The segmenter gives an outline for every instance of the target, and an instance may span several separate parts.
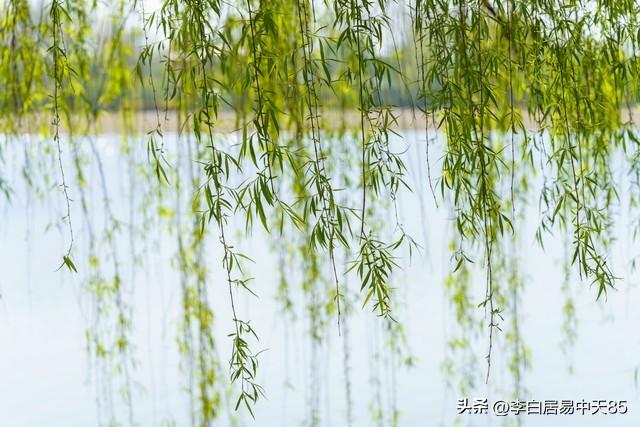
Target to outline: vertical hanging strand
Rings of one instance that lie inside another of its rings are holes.
[[[306,90],[306,101],[314,151],[314,156],[312,167],[312,181],[315,185],[318,199],[320,199],[321,211],[318,226],[314,227],[311,237],[312,243],[318,242],[322,245],[327,247],[335,286],[335,299],[337,307],[337,317],[338,333],[341,334],[341,295],[335,257],[336,235],[341,236],[343,232],[339,229],[341,222],[335,217],[340,215],[334,198],[334,194],[330,179],[327,174],[320,132],[318,100],[319,96],[316,90],[317,78],[313,61],[313,42],[311,25],[309,21],[309,14],[314,15],[307,6],[308,2],[314,0],[297,0],[297,7],[299,23],[301,29],[303,58],[304,64],[302,69]],[[311,204],[315,205],[316,198],[312,198]],[[347,240],[342,236],[342,242]]]
[[[66,266],[71,272],[77,272],[77,268],[71,258],[75,239],[71,215],[71,202],[62,159],[62,151],[60,135],[60,91],[63,85],[65,77],[68,73],[68,64],[66,60],[66,51],[64,47],[64,35],[62,25],[62,16],[69,16],[60,0],[53,0],[50,9],[52,44],[49,49],[51,53],[53,62],[53,139],[56,146],[58,165],[61,178],[61,185],[64,196],[66,208],[66,215],[65,220],[67,224],[69,233],[69,244],[66,253],[63,257],[63,261],[59,268]]]

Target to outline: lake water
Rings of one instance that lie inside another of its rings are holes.
[[[452,264],[448,245],[451,238],[451,214],[445,206],[436,207],[424,184],[424,147],[419,134],[405,133],[410,182],[413,188],[423,187],[422,192],[404,193],[398,201],[404,224],[424,248],[394,276],[397,318],[406,330],[408,353],[416,360],[413,367],[392,366],[392,353],[386,349],[384,323],[366,310],[357,309],[346,319],[348,331],[340,336],[332,318],[323,341],[313,353],[304,308],[297,308],[295,320],[282,316],[276,296],[278,252],[271,241],[259,230],[240,247],[257,262],[250,268],[258,298],[240,295],[240,311],[248,317],[260,335],[261,361],[259,380],[267,395],[255,407],[255,420],[245,414],[234,415],[240,425],[276,427],[308,425],[310,401],[316,399],[321,426],[346,426],[344,350],[347,339],[354,426],[390,425],[388,417],[395,406],[399,410],[399,426],[500,426],[506,419],[490,415],[456,415],[457,400],[464,397],[512,400],[512,379],[506,368],[509,350],[498,340],[493,352],[493,367],[489,384],[484,384],[486,336],[479,336],[474,344],[475,366],[455,364],[456,369],[472,369],[477,386],[465,395],[446,384],[459,381],[460,371],[452,377],[444,373],[443,364],[451,352],[447,343],[457,333],[453,313],[443,285]],[[0,427],[85,427],[99,424],[95,388],[84,336],[90,310],[88,298],[82,291],[81,276],[57,270],[64,249],[65,228],[47,227],[62,217],[63,202],[52,178],[50,196],[44,201],[25,186],[19,172],[25,158],[15,147],[4,152],[3,175],[14,187],[10,204],[3,199],[0,232]],[[567,351],[562,351],[565,294],[562,290],[564,249],[560,238],[548,236],[544,252],[534,240],[540,216],[536,198],[527,205],[519,250],[526,286],[519,306],[521,335],[531,354],[531,365],[523,374],[524,398],[532,400],[627,400],[629,409],[626,415],[518,416],[524,426],[640,426],[640,402],[635,372],[640,363],[640,321],[638,277],[630,268],[630,260],[639,250],[632,240],[623,214],[617,229],[611,257],[615,272],[623,278],[605,300],[595,301],[596,291],[572,276],[569,287],[575,303],[577,324],[575,342]],[[179,278],[170,261],[176,250],[175,240],[161,227],[137,243],[146,265],[135,273],[133,334],[137,367],[131,376],[139,385],[134,393],[134,418],[139,426],[189,425],[188,403],[175,340],[180,310]],[[118,147],[119,137],[104,135],[95,141],[103,162],[115,215],[126,221],[130,183]],[[216,315],[215,333],[222,360],[226,360],[231,326],[227,290],[223,281],[210,282],[210,299]],[[87,232],[82,222],[76,182],[70,181],[78,243],[76,254],[85,249]],[[479,303],[484,289],[483,276],[473,275],[474,295]],[[88,168],[89,182],[98,182],[98,172],[93,162]],[[207,259],[214,263],[219,261],[213,238]],[[377,423],[370,414],[380,408],[387,419]],[[344,284],[357,296],[357,284],[353,281]],[[96,207],[102,196],[96,191],[90,198]],[[123,247],[128,239],[126,229],[120,235]],[[103,213],[91,212],[99,224]],[[219,425],[230,425],[227,413]],[[54,162],[43,165],[55,173]],[[483,319],[483,309],[478,308],[477,319]],[[138,206],[134,218],[143,218]],[[118,399],[115,410],[123,410]],[[123,261],[124,270],[132,267]],[[517,422],[512,415],[506,421]]]

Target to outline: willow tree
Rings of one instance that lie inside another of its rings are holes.
[[[179,270],[183,312],[178,342],[185,359],[194,425],[211,425],[225,403],[221,377],[228,373],[237,393],[231,406],[250,410],[264,392],[256,380],[260,353],[254,348],[259,331],[235,309],[238,293],[255,293],[243,267],[249,257],[239,251],[232,225],[243,224],[246,236],[256,227],[264,229],[283,249],[282,264],[292,266],[290,275],[284,270],[279,291],[285,314],[291,302],[287,295],[293,286],[304,290],[316,341],[327,332],[346,333],[345,317],[355,304],[370,307],[390,329],[403,323],[394,317],[393,271],[417,244],[406,231],[398,214],[397,195],[407,187],[405,153],[394,149],[393,141],[402,137],[400,119],[411,115],[423,128],[426,179],[416,193],[427,191],[441,209],[450,209],[454,215],[451,275],[446,283],[458,320],[468,333],[474,328],[469,314],[478,309],[469,289],[483,285],[489,380],[494,334],[505,323],[515,350],[512,368],[517,377],[527,360],[516,322],[521,281],[515,254],[531,179],[542,176],[540,228],[536,236],[541,245],[550,231],[563,230],[571,239],[570,263],[600,299],[615,286],[616,276],[607,262],[613,216],[621,185],[612,178],[612,158],[622,154],[631,177],[631,206],[640,198],[640,146],[633,122],[640,81],[637,51],[640,7],[635,0],[566,1],[562,0],[416,0],[410,3],[381,0],[161,1],[115,0],[106,6],[94,1],[51,1],[5,0],[0,7],[0,121],[5,140],[2,148],[25,145],[25,178],[31,185],[38,172],[49,177],[61,191],[44,195],[62,199],[67,248],[60,256],[61,266],[81,276],[95,304],[95,319],[87,334],[90,354],[105,367],[102,382],[111,383],[113,364],[129,396],[132,347],[129,338],[132,308],[126,298],[135,272],[125,273],[120,241],[128,236],[133,269],[140,269],[135,238],[167,225],[177,241],[176,265]],[[114,215],[95,135],[116,130],[122,135],[121,149],[138,203],[175,199],[175,211],[145,216],[141,230]],[[211,330],[215,318],[208,294],[222,294],[224,281],[233,317],[229,343],[217,343]],[[103,198],[104,225],[96,225],[88,196],[94,192]],[[469,262],[482,264],[484,284],[472,283]],[[205,241],[216,238],[222,256],[214,260],[205,252]],[[98,183],[85,178],[86,162],[99,164]],[[358,282],[359,301],[349,301],[349,276]],[[217,360],[216,347],[231,345],[231,360]],[[0,188],[10,201],[13,184],[0,173]],[[434,158],[430,148],[439,137],[444,138],[443,154]],[[27,135],[44,137],[36,149],[23,143]],[[169,147],[168,132],[177,132],[175,147]]]

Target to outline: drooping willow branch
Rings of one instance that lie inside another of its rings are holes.
[[[64,35],[62,27],[64,17],[70,19],[69,14],[60,0],[53,0],[50,7],[51,31],[51,36],[52,44],[49,49],[52,55],[53,67],[53,117],[52,121],[53,129],[53,140],[56,146],[59,170],[61,179],[61,186],[64,197],[66,212],[64,219],[67,224],[69,233],[69,243],[60,268],[65,265],[70,271],[77,272],[77,268],[72,260],[72,253],[75,240],[72,220],[71,215],[71,201],[62,158],[62,149],[60,137],[60,128],[61,124],[60,111],[60,95],[61,89],[64,85],[65,79],[69,79],[72,72],[67,61],[67,56],[66,49],[64,45]]]

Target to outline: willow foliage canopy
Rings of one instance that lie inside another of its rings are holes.
[[[450,210],[455,237],[451,243],[451,274],[446,284],[459,322],[471,327],[468,312],[485,309],[488,369],[495,335],[510,321],[521,284],[514,252],[520,242],[528,192],[535,188],[540,213],[536,237],[541,245],[551,232],[562,232],[570,239],[570,265],[601,299],[615,286],[617,278],[608,260],[614,214],[623,185],[613,177],[613,159],[624,159],[625,189],[635,218],[640,194],[640,143],[634,122],[640,86],[638,50],[640,6],[636,0],[414,0],[228,0],[112,0],[108,1],[68,0],[4,0],[0,5],[0,152],[25,148],[24,180],[43,198],[58,198],[66,245],[60,256],[60,268],[74,272],[95,304],[95,319],[86,332],[89,352],[106,373],[100,381],[120,381],[130,403],[134,347],[130,341],[132,302],[126,298],[134,282],[126,267],[142,268],[135,241],[154,230],[174,236],[178,249],[171,261],[180,273],[181,317],[178,344],[186,362],[194,425],[209,425],[220,415],[227,398],[223,386],[229,378],[233,392],[229,406],[250,411],[265,392],[257,380],[260,359],[259,328],[236,305],[237,296],[259,293],[260,275],[250,281],[247,269],[252,253],[239,244],[243,237],[265,231],[281,254],[283,271],[278,293],[284,313],[289,309],[291,288],[299,288],[311,299],[309,313],[317,328],[333,328],[341,334],[350,309],[363,306],[391,327],[401,327],[402,319],[394,315],[394,295],[401,283],[393,281],[400,262],[421,248],[417,238],[405,230],[398,206],[399,193],[410,192],[433,199],[440,209]],[[119,133],[124,174],[143,177],[146,184],[131,189],[143,207],[164,199],[176,204],[147,212],[140,230],[116,213],[95,136],[105,132]],[[427,152],[422,187],[411,186],[407,177],[408,156],[398,143],[408,122],[422,135],[414,142]],[[233,315],[228,343],[214,340],[210,295],[226,295]],[[12,200],[14,185],[0,168],[0,184],[6,203]],[[527,362],[516,333],[515,375]],[[482,286],[483,301],[471,301],[469,288]],[[88,162],[99,165],[98,178],[85,175]],[[483,280],[472,280],[471,263],[483,270]],[[217,349],[231,347],[229,359],[217,357]],[[217,249],[208,253],[204,245],[212,238]],[[26,145],[25,135],[40,142]],[[96,209],[92,193],[102,200]]]

